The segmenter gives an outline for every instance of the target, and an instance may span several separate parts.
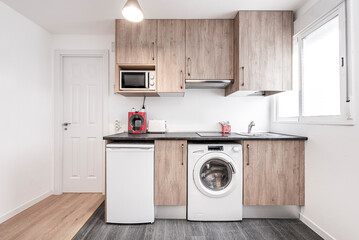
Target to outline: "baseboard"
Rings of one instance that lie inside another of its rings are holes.
[[[300,208],[299,206],[243,206],[243,218],[282,218],[297,219],[299,218]]]
[[[160,219],[186,219],[186,206],[155,206],[155,218]]]
[[[14,216],[30,207],[48,197],[53,194],[53,191],[49,191],[29,201],[10,211],[2,216],[0,216],[0,223],[2,223]]]
[[[324,239],[327,240],[336,240],[336,239],[320,227],[311,220],[303,215],[301,213],[300,215],[300,219],[301,221],[315,232]]]

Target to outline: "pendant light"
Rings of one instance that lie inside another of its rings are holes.
[[[143,14],[142,10],[137,0],[128,0],[124,6],[122,10],[122,13],[123,17],[129,21],[134,22],[138,22],[142,21],[144,17]]]

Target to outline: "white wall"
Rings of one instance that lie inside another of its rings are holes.
[[[0,149],[0,223],[38,200],[48,195],[52,189],[52,144],[53,140],[52,111],[51,57],[50,53],[51,35],[44,30],[4,4],[0,1],[0,81],[1,85],[0,92]]]
[[[187,90],[185,97],[154,97],[146,99],[147,112],[149,119],[163,119],[167,121],[169,131],[197,131],[199,130],[216,131],[220,130],[218,121],[226,120],[231,121],[233,131],[246,131],[248,123],[253,120],[256,122],[255,131],[265,131],[269,129],[269,98],[263,97],[229,97],[225,98],[223,90],[215,89],[217,90]],[[90,35],[53,35],[53,49],[89,49],[93,50],[108,49],[110,52],[110,78],[109,101],[109,118],[110,122],[109,129],[109,133],[114,133],[114,121],[119,119],[123,130],[127,131],[127,114],[134,107],[138,110],[142,105],[143,98],[124,97],[114,93],[114,76],[115,54],[111,51],[112,44],[115,40],[114,35],[106,35],[102,36]]]
[[[317,227],[326,232],[323,236],[340,240],[354,240],[359,239],[359,227],[358,223],[359,207],[359,176],[358,172],[359,168],[359,128],[358,123],[354,126],[322,125],[286,124],[271,123],[271,130],[274,131],[308,136],[309,139],[306,145],[306,165],[305,169],[306,173],[306,203],[302,210],[302,220],[312,226]],[[348,0],[349,8],[348,14],[349,26],[348,30],[349,36],[349,55],[351,71],[351,78],[356,86],[354,86],[354,93],[359,93],[359,85],[357,81],[359,77],[359,51],[358,47],[359,37],[359,2],[354,0]],[[359,121],[359,103],[358,98],[353,102],[354,106],[356,123]],[[320,12],[321,9],[315,9],[315,12]]]

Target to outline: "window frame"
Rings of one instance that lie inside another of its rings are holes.
[[[275,96],[274,101],[274,107],[273,105],[274,113],[274,117],[273,122],[290,123],[298,123],[299,121],[299,116],[286,117],[280,117],[278,112],[279,106],[279,102],[278,100],[279,96]],[[301,80],[299,75],[298,78],[298,86],[295,87],[298,88],[298,93],[299,115],[301,114]],[[292,56],[294,56],[293,51],[295,49],[295,45],[297,45],[296,47],[298,51],[298,56],[297,54],[298,59],[297,64],[298,70],[300,66],[299,57],[299,46],[295,37],[293,37]],[[293,78],[294,80],[294,74],[292,77],[292,90],[290,90],[291,92],[295,88],[293,84],[294,83]],[[294,62],[296,61],[292,60],[292,64],[296,63]],[[298,74],[301,75],[300,71],[298,71]],[[294,71],[292,69],[292,75]],[[291,66],[294,67],[294,65]]]
[[[332,10],[298,33],[293,38],[293,49],[295,44],[298,44],[298,72],[299,84],[298,88],[299,100],[299,116],[295,117],[278,117],[278,97],[275,97],[274,104],[274,122],[283,123],[321,124],[336,125],[353,125],[354,121],[351,106],[352,106],[351,102],[353,101],[351,94],[350,87],[351,86],[350,79],[348,75],[347,40],[346,8],[345,1]],[[340,115],[334,116],[303,116],[303,81],[302,77],[303,73],[303,39],[333,19],[338,16],[339,23],[339,51],[340,58],[338,62],[343,58],[345,66],[340,68]]]

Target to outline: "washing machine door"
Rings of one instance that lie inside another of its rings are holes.
[[[208,153],[200,158],[195,165],[193,172],[193,177],[195,184],[199,191],[206,195],[210,197],[222,197],[227,195],[232,192],[235,188],[238,181],[239,175],[239,170],[237,166],[233,160],[227,155],[223,153]]]

